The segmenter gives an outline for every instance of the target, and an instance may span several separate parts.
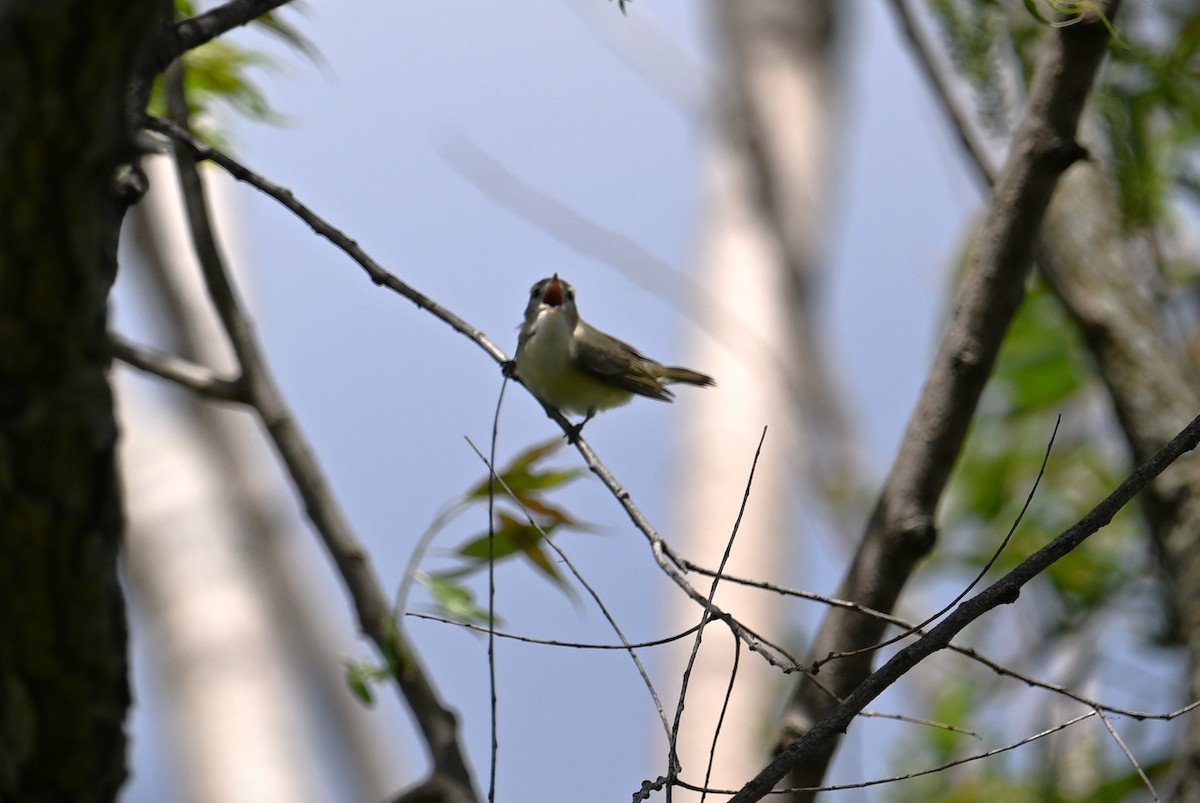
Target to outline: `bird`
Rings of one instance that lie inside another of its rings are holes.
[[[585,415],[584,419],[572,429],[575,436],[597,412],[626,404],[636,395],[670,403],[675,396],[666,385],[680,383],[704,387],[716,385],[712,377],[689,368],[662,365],[626,343],[590,325],[579,316],[574,287],[556,274],[533,285],[520,329],[514,364],[517,377],[542,401],[565,412]]]

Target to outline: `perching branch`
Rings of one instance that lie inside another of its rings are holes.
[[[824,750],[829,742],[845,731],[854,717],[872,700],[927,656],[948,646],[952,638],[969,624],[999,605],[1017,602],[1022,587],[1103,527],[1144,488],[1180,457],[1200,444],[1200,419],[1199,415],[1152,458],[1138,468],[1111,494],[1097,505],[1078,522],[977,595],[962,603],[940,623],[917,641],[902,650],[855,688],[852,693],[802,736],[787,747],[757,776],[740,790],[728,803],[748,803],[762,799],[794,767]]]
[[[354,603],[360,626],[385,658],[431,754],[434,770],[422,787],[436,788],[445,796],[432,799],[462,802],[479,800],[458,739],[456,716],[442,703],[416,653],[393,618],[388,599],[362,545],[343,514],[317,462],[313,452],[296,423],[270,373],[249,320],[230,281],[209,220],[207,202],[192,150],[176,147],[176,160],[195,251],[203,272],[206,287],[240,365],[244,393],[256,411],[304,502],[305,510],[337,566],[343,582]],[[167,87],[170,110],[182,130],[186,130],[186,111],[180,72],[177,67],[167,72]]]
[[[935,540],[934,515],[1009,324],[1022,299],[1042,218],[1060,177],[1084,153],[1075,140],[1078,121],[1109,40],[1109,29],[1099,21],[1091,20],[1052,31],[1032,82],[1028,100],[994,193],[991,209],[977,238],[952,319],[908,425],[898,453],[854,559],[836,595],[884,612],[891,610],[917,561],[931,550]],[[824,620],[810,655],[817,659],[835,651],[851,651],[880,641],[883,626],[878,620],[845,610],[831,610]],[[780,748],[798,737],[810,744],[807,733],[831,711],[831,700],[809,683],[800,683],[787,713]],[[836,745],[837,731],[832,731],[820,751],[806,749],[790,766],[792,787],[818,787]],[[861,653],[826,667],[822,674],[838,697],[849,696],[870,673],[871,653]],[[1106,6],[1109,17],[1116,13],[1118,2]]]
[[[211,160],[238,180],[249,184],[277,201],[297,215],[319,235],[325,238],[355,261],[375,284],[388,288],[411,301],[469,339],[501,365],[509,363],[506,354],[481,331],[382,267],[349,237],[297,199],[291,191],[272,182],[223,153],[199,141],[186,130],[169,121],[147,117],[146,126],[182,145],[197,159]],[[576,437],[573,442],[588,468],[597,476],[626,512],[637,529],[646,536],[657,564],[697,605],[706,606],[705,596],[690,585],[680,569],[680,562],[613,475],[582,437]],[[743,625],[718,607],[712,605],[711,616],[724,622],[749,646],[773,664],[789,672],[798,669],[798,662],[784,650]],[[572,432],[572,424],[553,408],[543,405],[547,415],[566,433]]]

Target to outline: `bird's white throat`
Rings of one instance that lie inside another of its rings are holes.
[[[597,410],[606,409],[626,403],[633,397],[630,391],[608,385],[581,371],[576,362],[575,339],[579,334],[576,330],[583,325],[576,316],[568,315],[563,307],[547,307],[539,311],[533,327],[517,358],[517,371],[522,380],[534,393],[545,401],[565,411],[589,415]]]

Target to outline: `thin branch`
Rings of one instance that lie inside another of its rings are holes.
[[[1033,688],[1038,688],[1065,697],[1092,709],[1138,720],[1154,720],[1169,721],[1200,707],[1200,699],[1169,712],[1160,712],[1144,711],[1119,707],[1086,697],[1065,686],[1041,680],[1013,670],[971,648],[952,642],[946,648],[987,667],[997,674],[1015,679]]]
[[[810,730],[782,751],[779,756],[732,798],[728,803],[747,803],[761,799],[795,765],[823,747],[828,740],[845,731],[856,714],[899,678],[927,656],[948,646],[952,638],[970,623],[1002,604],[1011,604],[1019,598],[1021,588],[1104,526],[1140,491],[1180,457],[1195,448],[1200,441],[1200,415],[1152,458],[1137,469],[1116,489],[1078,522],[983,591],[963,603],[927,634],[898,653],[865,680],[840,704]]]
[[[981,140],[971,112],[963,106],[944,69],[939,65],[934,48],[912,11],[907,0],[891,0],[891,5],[911,46],[918,65],[929,83],[935,100],[949,119],[982,183],[989,188],[997,182],[1000,170],[991,157],[985,144]]]
[[[291,1],[289,0],[231,0],[207,12],[179,22],[167,28],[153,47],[150,64],[152,71],[156,74],[166,69],[174,60],[187,51],[206,43],[235,28],[240,27]]]
[[[943,763],[937,766],[904,774],[851,783],[813,787],[781,789],[773,790],[773,794],[784,794],[800,792],[817,792],[844,791],[896,783],[930,775],[939,774],[955,767],[1000,755],[1052,735],[1097,715],[1097,711],[1089,711],[1012,743]],[[736,794],[735,790],[723,789],[705,789],[680,781],[678,785],[696,791],[706,791],[712,794]]]
[[[326,239],[348,256],[364,270],[372,282],[392,290],[439,319],[483,349],[500,365],[509,361],[504,352],[484,335],[481,331],[386,270],[372,258],[351,238],[295,198],[292,191],[272,182],[225,154],[203,143],[185,129],[170,121],[147,116],[145,126],[183,145],[198,159],[212,161],[238,180],[249,184],[278,202],[302,220],[318,235]]]
[[[1061,413],[1057,418],[1037,474],[1022,506],[1009,529],[986,563],[981,567],[974,578],[945,605],[912,627],[903,630],[894,636],[874,644],[853,650],[832,652],[824,658],[814,662],[810,670],[816,674],[822,666],[831,661],[870,651],[875,651],[895,643],[915,632],[921,631],[949,611],[966,597],[983,579],[992,568],[1011,540],[1029,508],[1045,473],[1053,446],[1062,418]]]
[[[306,512],[335,563],[356,610],[360,627],[385,657],[403,697],[412,712],[435,766],[430,781],[454,789],[459,800],[478,801],[458,738],[456,717],[441,701],[417,655],[393,617],[379,579],[363,547],[340,508],[308,442],[297,425],[271,375],[248,318],[231,283],[210,222],[205,193],[192,150],[176,148],[176,161],[194,246],[208,292],[237,357],[246,396],[255,409],[304,502]],[[180,69],[176,66],[168,71],[167,94],[173,117],[186,125],[186,112]]]
[[[710,617],[723,621],[752,651],[757,652],[767,661],[787,673],[801,670],[801,665],[787,650],[765,638],[710,602],[693,587],[683,574],[685,563],[674,552],[633,501],[631,497],[607,467],[598,458],[587,442],[580,438],[574,444],[589,470],[597,476],[625,511],[634,525],[646,538],[654,558],[660,568],[689,598],[708,611]]]
[[[539,638],[496,630],[496,637],[537,645],[586,650],[612,650],[627,651],[631,648],[639,649],[666,645],[690,636],[697,630],[698,625],[694,625],[684,631],[660,638],[641,642],[625,642],[617,644],[604,644],[566,641]],[[461,627],[481,633],[487,633],[487,628],[478,624],[450,619],[444,617],[416,612],[408,612],[405,616]]]
[[[1200,706],[1200,699],[1171,712],[1154,712],[1123,708],[1080,695],[1068,687],[1046,681],[1018,672],[979,652],[975,648],[952,642],[946,648],[986,667],[997,674],[1012,678],[1034,688],[1038,688],[1068,698],[1089,708],[1139,720],[1171,720]],[[852,611],[877,619],[886,624],[893,625],[905,631],[907,635],[921,636],[926,634],[925,629],[899,616],[875,610],[852,601],[821,595],[806,590],[790,588],[769,582],[726,574],[720,574],[723,581],[756,588],[785,596],[790,596]],[[684,568],[710,577],[716,572],[686,560]]]
[[[1097,708],[1095,712],[1099,717],[1103,725],[1111,737],[1116,743],[1132,766],[1154,801],[1161,801],[1158,793],[1141,765],[1110,721],[1109,716]]]
[[[948,723],[935,720],[864,709],[859,715],[865,718],[875,718],[907,723],[971,737],[977,739],[983,738],[978,732],[952,725]]]
[[[742,499],[716,572],[713,576],[689,657],[682,674],[678,700],[673,722],[668,734],[669,744],[667,775],[672,778],[680,770],[677,750],[677,741],[690,678],[702,643],[705,626],[711,619],[711,610],[722,572],[730,557],[734,541],[739,531],[749,500],[756,468],[761,454],[767,431],[764,426],[755,451],[746,481]],[[735,630],[732,635],[739,650],[741,642]],[[722,718],[726,709],[722,706]],[[671,792],[668,786],[668,799]]]
[[[498,687],[496,666],[495,605],[496,598],[495,565],[495,485],[498,475],[494,468],[498,443],[500,415],[503,408],[503,400],[508,384],[507,376],[501,383],[493,417],[489,455],[486,459],[480,450],[467,438],[468,443],[485,464],[488,470],[488,492],[487,503],[488,537],[487,551],[488,567],[487,571],[488,615],[487,651],[489,686],[489,706],[490,738],[488,802],[494,803],[496,797],[499,741],[498,736]]]
[[[704,785],[709,785],[714,767],[719,737],[729,706],[733,692],[740,664],[742,644],[735,636],[732,640],[733,648],[732,666],[715,727],[706,767]],[[704,803],[707,798],[707,792],[703,792],[700,803]]]
[[[164,351],[134,344],[115,333],[109,333],[111,355],[130,366],[183,386],[203,397],[215,400],[238,403],[247,403],[248,399],[241,380],[222,377],[211,369]]]

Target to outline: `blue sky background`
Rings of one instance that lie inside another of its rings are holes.
[[[635,1],[627,18],[603,0],[528,0],[519,4],[313,2],[302,16],[285,12],[320,49],[324,64],[318,67],[249,31],[237,40],[278,54],[281,70],[260,73],[261,86],[288,123],[278,127],[233,120],[230,146],[244,163],[282,185],[360,243],[384,267],[473,323],[511,354],[529,285],[556,270],[575,284],[588,319],[666,361],[680,357],[689,331],[681,285],[669,301],[646,291],[613,267],[583,256],[490,200],[446,160],[445,144],[460,135],[486,151],[514,174],[683,272],[691,270],[702,202],[697,189],[707,121],[701,104],[714,57],[702,3]],[[242,187],[237,193],[257,324],[278,379],[387,585],[398,584],[415,540],[445,502],[484,474],[464,435],[485,448],[501,379],[496,365],[475,346],[405,300],[371,284],[359,268],[275,204]],[[954,142],[914,68],[885,3],[855,3],[846,22],[840,146],[835,158],[824,328],[874,472],[886,470],[927,366],[948,264],[980,200]],[[646,693],[626,656],[500,645],[500,800],[538,800],[622,801],[664,765],[662,739]],[[604,525],[604,531],[561,541],[634,640],[661,635],[661,594],[671,593],[615,502],[589,477],[562,497],[580,517]],[[597,419],[587,438],[655,523],[669,522],[672,407],[636,403]],[[466,743],[481,778],[485,777],[488,737],[485,651],[481,639],[440,625],[414,621],[408,626],[448,701],[462,713]],[[522,565],[500,571],[499,604],[509,630],[571,640],[613,640],[597,611],[575,605]],[[133,730],[133,774],[127,801],[170,800],[170,777],[151,689],[141,685]],[[558,431],[519,387],[509,387],[499,450],[504,458]],[[424,762],[399,704],[386,692],[376,714],[393,723],[401,776],[417,777]],[[840,578],[841,566],[819,562],[794,567],[794,584],[828,593]],[[649,83],[616,51],[648,42],[654,72],[664,84]],[[296,549],[312,553],[318,572],[330,574],[310,532],[298,524]],[[443,535],[442,546],[455,546],[484,526],[480,515]],[[322,579],[354,645],[346,600],[329,576]],[[854,772],[885,766],[851,743]]]

